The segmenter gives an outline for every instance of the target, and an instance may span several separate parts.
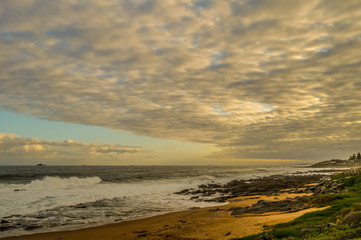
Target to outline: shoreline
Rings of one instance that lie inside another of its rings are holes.
[[[30,231],[28,235],[12,236],[0,238],[2,240],[18,239],[22,240],[81,239],[163,239],[227,239],[251,235],[262,232],[264,225],[273,225],[278,223],[290,221],[308,212],[322,210],[307,206],[305,199],[320,188],[324,175],[297,175],[293,176],[281,175],[248,180],[234,180],[223,185],[216,184],[200,185],[198,189],[186,189],[175,194],[188,195],[195,200],[204,201],[205,198],[218,203],[227,201],[226,205],[192,209],[178,212],[173,212],[156,216],[107,224],[98,226],[94,226],[73,230],[62,230],[54,232],[35,233]],[[220,193],[226,193],[227,196],[219,197]]]
[[[310,194],[283,193],[278,196],[259,196],[261,195],[246,196],[230,199],[228,204],[223,206],[202,208],[170,213],[156,216],[93,227],[84,228],[82,229],[54,232],[38,233],[26,235],[0,238],[2,240],[18,239],[21,240],[57,240],[90,239],[88,240],[103,239],[107,240],[116,239],[122,239],[126,240],[137,239],[195,239],[228,239],[238,237],[242,237],[258,233],[264,230],[263,225],[273,225],[279,223],[290,221],[308,212],[322,210],[322,208],[310,208],[294,212],[269,212],[258,214],[247,213],[239,215],[231,215],[230,209],[237,207],[248,207],[260,201],[271,201],[275,200],[280,201],[292,198],[304,196]]]

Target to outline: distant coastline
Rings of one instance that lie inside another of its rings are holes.
[[[357,154],[353,154],[348,158],[350,159],[335,159],[327,160],[320,162],[317,163],[310,166],[312,168],[326,168],[345,167],[349,167],[347,168],[354,167],[361,167],[361,155],[359,151]]]

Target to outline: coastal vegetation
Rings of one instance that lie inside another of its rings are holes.
[[[326,240],[361,239],[361,170],[357,169],[340,173],[333,176],[328,180],[331,184],[323,185],[331,187],[335,185],[342,185],[345,191],[334,193],[327,193],[315,194],[308,198],[308,205],[314,207],[327,207],[326,209],[308,213],[288,223],[283,223],[272,226],[264,226],[265,232],[255,235],[236,239],[241,240],[261,240],[280,239],[285,240],[289,239]]]
[[[333,159],[320,162],[317,163],[310,166],[310,167],[314,168],[318,168],[337,167],[352,167],[356,166],[357,167],[361,167],[361,154],[359,151],[357,154],[353,154],[347,159]]]

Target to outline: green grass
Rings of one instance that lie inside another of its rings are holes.
[[[353,226],[343,225],[339,224],[334,227],[330,227],[328,223],[340,223],[344,217],[351,212],[361,211],[361,171],[359,170],[356,172],[346,172],[333,176],[332,179],[337,181],[349,189],[349,191],[344,193],[328,194],[319,195],[310,197],[309,202],[308,202],[310,206],[317,207],[329,206],[329,208],[322,210],[308,213],[301,216],[290,222],[278,224],[272,227],[270,231],[264,232],[256,235],[235,239],[244,240],[259,240],[282,239],[328,240],[361,239],[361,225]]]

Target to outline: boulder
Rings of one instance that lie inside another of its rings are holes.
[[[342,224],[353,225],[360,225],[361,217],[361,212],[350,212],[352,213],[347,214],[344,218],[342,222]]]

